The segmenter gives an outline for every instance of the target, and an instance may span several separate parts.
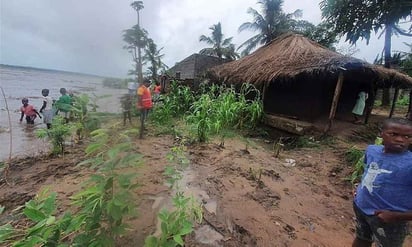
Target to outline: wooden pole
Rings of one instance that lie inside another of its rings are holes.
[[[330,112],[328,125],[326,127],[324,131],[324,133],[327,133],[331,128],[333,124],[333,120],[335,117],[337,106],[339,99],[343,83],[344,80],[343,71],[339,72],[338,80],[336,85],[333,99]]]
[[[397,99],[399,94],[399,88],[397,87],[396,86],[394,96],[392,102],[391,108],[389,116],[389,118],[392,118],[396,104]]]

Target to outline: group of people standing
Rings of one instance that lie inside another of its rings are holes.
[[[139,137],[143,139],[143,132],[145,129],[144,124],[147,118],[149,112],[153,106],[153,102],[159,101],[161,90],[160,83],[156,82],[153,88],[150,87],[151,81],[146,78],[141,84],[137,85],[134,83],[130,83],[128,86],[129,94],[123,96],[122,101],[121,99],[123,110],[123,123],[125,126],[127,118],[131,124],[131,110],[133,102],[133,98],[136,96],[137,97],[136,104],[136,108],[140,114],[140,133]]]
[[[57,101],[52,98],[49,94],[50,90],[48,89],[42,89],[41,93],[43,98],[43,104],[38,112],[35,107],[29,103],[28,98],[22,98],[22,105],[20,109],[21,113],[20,121],[21,123],[25,115],[26,123],[31,125],[34,124],[34,120],[38,117],[43,120],[49,130],[51,127],[53,118],[56,114],[60,114],[64,118],[66,122],[68,122],[72,105],[72,97],[67,94],[67,90],[65,88],[61,88],[60,91],[61,95]]]

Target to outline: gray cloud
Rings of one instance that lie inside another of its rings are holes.
[[[131,0],[93,0],[79,1],[45,0],[0,0],[1,23],[0,30],[0,63],[47,68],[103,75],[125,77],[132,64],[130,55],[123,48],[122,31],[131,27],[136,23],[136,13],[130,6]],[[246,11],[248,7],[258,8],[256,1],[246,0],[220,0],[218,5],[209,0],[145,0],[144,8],[141,12],[141,24],[160,47],[164,47],[165,62],[170,66],[206,46],[197,40],[201,34],[210,35],[209,27],[221,21],[224,34],[228,37],[232,36],[234,42],[237,46],[250,37],[251,33],[238,33],[237,29],[243,22],[251,20]],[[300,0],[298,6],[294,0],[285,0],[284,7],[284,12],[293,12],[298,7],[303,10],[303,18],[317,24],[320,20],[320,11],[317,3],[312,0]],[[376,39],[367,47],[363,41],[358,46],[361,52],[355,56],[371,61],[383,47],[383,39],[376,41]],[[407,48],[401,44],[406,38],[394,39],[393,50],[403,50]]]

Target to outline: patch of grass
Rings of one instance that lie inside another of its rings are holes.
[[[359,141],[369,143],[371,143],[375,141],[376,137],[380,131],[381,129],[380,124],[378,123],[373,123],[364,126],[361,128],[353,131],[352,134],[349,139],[352,141]]]
[[[353,164],[356,162],[363,156],[364,152],[356,147],[357,146],[352,146],[346,151],[344,155],[346,163],[347,162]]]
[[[282,142],[284,143],[285,147],[285,149],[306,148],[316,148],[320,147],[321,143],[314,138],[316,137],[310,136],[297,136],[299,137],[294,137],[282,138]]]
[[[352,146],[346,151],[344,156],[346,161],[353,166],[353,171],[351,175],[347,178],[346,179],[350,181],[353,185],[354,184],[359,182],[364,171],[364,151],[357,148],[358,147]]]

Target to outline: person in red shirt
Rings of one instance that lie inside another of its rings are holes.
[[[144,123],[147,117],[149,111],[152,107],[153,106],[151,93],[149,88],[150,84],[150,82],[148,79],[144,79],[143,83],[141,84],[137,90],[137,95],[138,97],[136,106],[140,113],[141,126],[140,129],[140,138],[143,138]]]
[[[21,112],[21,116],[20,121],[21,123],[25,114],[26,118],[27,125],[28,124],[34,124],[34,121],[37,116],[39,116],[40,120],[42,118],[38,111],[35,109],[33,105],[28,104],[29,100],[27,98],[23,98],[22,101],[23,106],[20,108]]]
[[[154,88],[153,92],[154,92],[153,100],[154,102],[158,102],[160,97],[161,89],[160,83],[158,82],[156,82]]]

